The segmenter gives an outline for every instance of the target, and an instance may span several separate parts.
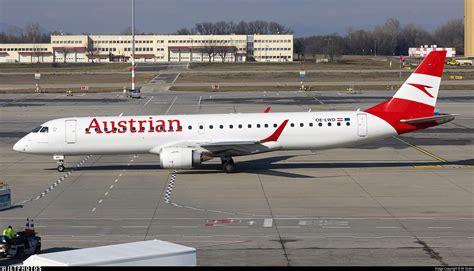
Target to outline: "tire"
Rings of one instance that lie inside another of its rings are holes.
[[[232,163],[224,163],[223,168],[223,170],[227,173],[234,173],[235,171],[235,165]]]
[[[37,245],[35,249],[35,254],[41,254],[41,245]]]
[[[59,165],[57,168],[58,172],[64,172],[65,168],[64,165]]]
[[[25,257],[25,253],[24,248],[20,247],[22,248],[17,248],[17,251],[16,255],[15,255],[17,259],[24,259]]]

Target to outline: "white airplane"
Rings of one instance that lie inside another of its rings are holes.
[[[206,114],[182,115],[122,116],[87,117],[72,117],[51,120],[34,129],[14,145],[13,150],[20,152],[34,154],[48,154],[58,161],[58,171],[64,171],[64,157],[71,155],[110,154],[158,154],[161,168],[191,168],[195,165],[216,157],[220,158],[225,172],[235,172],[235,166],[232,157],[282,150],[314,150],[335,148],[355,145],[439,125],[453,120],[455,115],[449,114],[435,114],[435,106],[446,56],[446,51],[434,51],[427,56],[391,99],[362,111],[296,112],[270,113],[268,108],[262,113]]]

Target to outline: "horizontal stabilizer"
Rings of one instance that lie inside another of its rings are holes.
[[[409,119],[403,119],[399,121],[405,123],[410,124],[422,124],[426,123],[435,122],[438,124],[441,124],[449,122],[455,119],[455,117],[459,114],[439,114],[441,115],[437,115],[430,117],[417,118]]]

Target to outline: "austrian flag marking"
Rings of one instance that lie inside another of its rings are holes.
[[[132,118],[127,120],[121,120],[117,121],[113,120],[98,120],[95,118],[92,119],[88,127],[86,128],[85,133],[88,134],[94,133],[99,134],[104,134],[125,133],[128,131],[131,133],[142,133],[146,132],[150,133],[155,132],[159,133],[164,132],[182,132],[182,127],[180,121],[176,119],[170,120],[164,120],[160,119],[156,120],[151,117],[147,119],[142,119],[136,120]]]

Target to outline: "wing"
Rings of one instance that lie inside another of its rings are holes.
[[[227,140],[205,141],[183,141],[177,142],[164,146],[157,146],[150,150],[150,153],[159,154],[163,148],[174,147],[193,148],[208,152],[210,156],[218,157],[219,156],[236,156],[249,155],[257,153],[266,152],[280,148],[280,146],[277,141],[288,122],[288,118],[269,136],[260,140]]]
[[[248,155],[263,152],[271,151],[271,147],[266,146],[259,141],[220,141],[218,142],[206,143],[198,145],[202,148],[210,152],[214,156],[237,156]]]
[[[220,141],[200,144],[200,147],[207,150],[216,156],[235,156],[248,155],[257,153],[266,152],[274,149],[277,145],[271,143],[277,141],[283,131],[285,127],[289,120],[285,120],[271,135],[265,138],[260,140],[238,141]]]

